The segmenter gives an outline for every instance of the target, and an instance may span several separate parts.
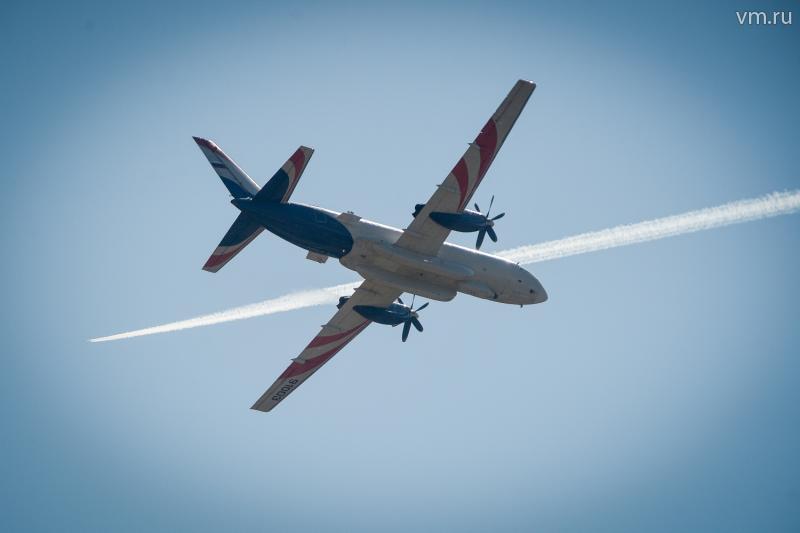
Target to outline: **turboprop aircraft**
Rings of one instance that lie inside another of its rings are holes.
[[[233,197],[231,203],[239,209],[240,213],[204,266],[205,271],[217,272],[265,229],[308,251],[307,259],[323,263],[330,257],[337,258],[342,265],[360,274],[364,279],[351,296],[340,298],[336,313],[251,408],[262,411],[270,411],[373,322],[395,326],[403,324],[402,340],[406,342],[411,326],[423,331],[417,315],[427,304],[415,309],[399,299],[403,292],[439,301],[448,301],[461,293],[496,302],[523,306],[547,301],[547,293],[535,277],[517,264],[496,256],[445,242],[451,231],[478,233],[476,248],[480,248],[486,234],[496,242],[494,224],[503,214],[489,218],[492,202],[485,216],[476,203],[474,212],[466,207],[534,90],[535,83],[519,80],[426,204],[416,204],[411,223],[403,230],[366,220],[350,211],[342,213],[289,201],[313,153],[311,148],[300,146],[266,184],[261,188],[212,141],[196,137],[195,141]]]

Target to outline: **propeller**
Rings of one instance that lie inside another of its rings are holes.
[[[486,235],[487,233],[493,242],[497,242],[497,236],[493,228],[494,224],[494,221],[498,220],[505,216],[505,212],[502,213],[492,218],[489,218],[494,200],[494,194],[491,198],[489,208],[485,216],[483,214],[484,221],[483,226],[479,231],[479,232],[476,244],[476,249],[480,249]],[[474,206],[477,212],[482,215],[481,210],[476,202]]]
[[[410,330],[412,323],[417,331],[422,332],[424,328],[418,319],[418,313],[429,305],[429,302],[427,302],[415,310],[413,307],[415,299],[415,294],[412,298],[412,302],[409,308],[408,318],[405,319],[403,323],[402,341],[406,343]],[[398,301],[401,305],[405,305],[402,300],[398,297]]]

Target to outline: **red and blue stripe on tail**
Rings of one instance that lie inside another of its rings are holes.
[[[258,193],[259,189],[258,185],[230,158],[213,142],[209,140],[197,137],[193,137],[195,141],[223,183],[234,198],[252,198]]]
[[[293,154],[256,195],[255,199],[259,201],[271,201],[284,203],[288,202],[314,151],[313,149],[301,145]]]
[[[202,269],[209,272],[216,272],[220,269],[259,235],[264,229],[252,216],[242,211],[237,218],[207,261]]]
[[[313,149],[303,146],[299,147],[263,188],[259,187],[245,172],[212,141],[197,137],[193,138],[223,183],[235,199],[251,198],[255,201],[271,201],[284,203],[288,201],[313,153]],[[205,264],[203,270],[217,272],[261,233],[265,228],[252,216],[242,211]]]

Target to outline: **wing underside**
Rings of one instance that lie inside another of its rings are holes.
[[[355,291],[349,299],[322,328],[320,332],[293,361],[252,407],[252,409],[267,412],[271,410],[335,355],[371,323],[352,309],[354,305],[388,306],[403,292],[366,279]]]
[[[469,202],[534,90],[536,86],[532,81],[518,80],[496,111],[483,127],[474,141],[469,146],[465,153],[397,241],[396,246],[429,255],[435,255],[451,231],[429,219],[430,212],[461,213]]]

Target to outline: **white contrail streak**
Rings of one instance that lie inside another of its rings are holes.
[[[336,302],[340,296],[350,295],[361,282],[353,282],[325,288],[294,292],[277,298],[176,322],[166,324],[108,336],[90,339],[90,342],[102,342],[175,331],[239,320]]]
[[[638,243],[720,227],[743,222],[792,213],[800,208],[800,190],[788,192],[776,192],[761,197],[733,202],[714,207],[706,208],[677,215],[585,233],[561,239],[516,248],[499,252],[497,255],[522,264],[529,264],[579,254]]]
[[[590,232],[534,245],[524,246],[500,252],[496,255],[523,264],[527,264],[654,240],[743,222],[792,213],[800,209],[800,190],[786,192],[777,192],[756,198],[738,201],[667,217]],[[335,303],[341,295],[350,295],[359,282],[353,282],[325,288],[296,292],[272,299],[190,319],[89,340],[92,342],[101,342],[175,331],[283,312],[308,307]]]

